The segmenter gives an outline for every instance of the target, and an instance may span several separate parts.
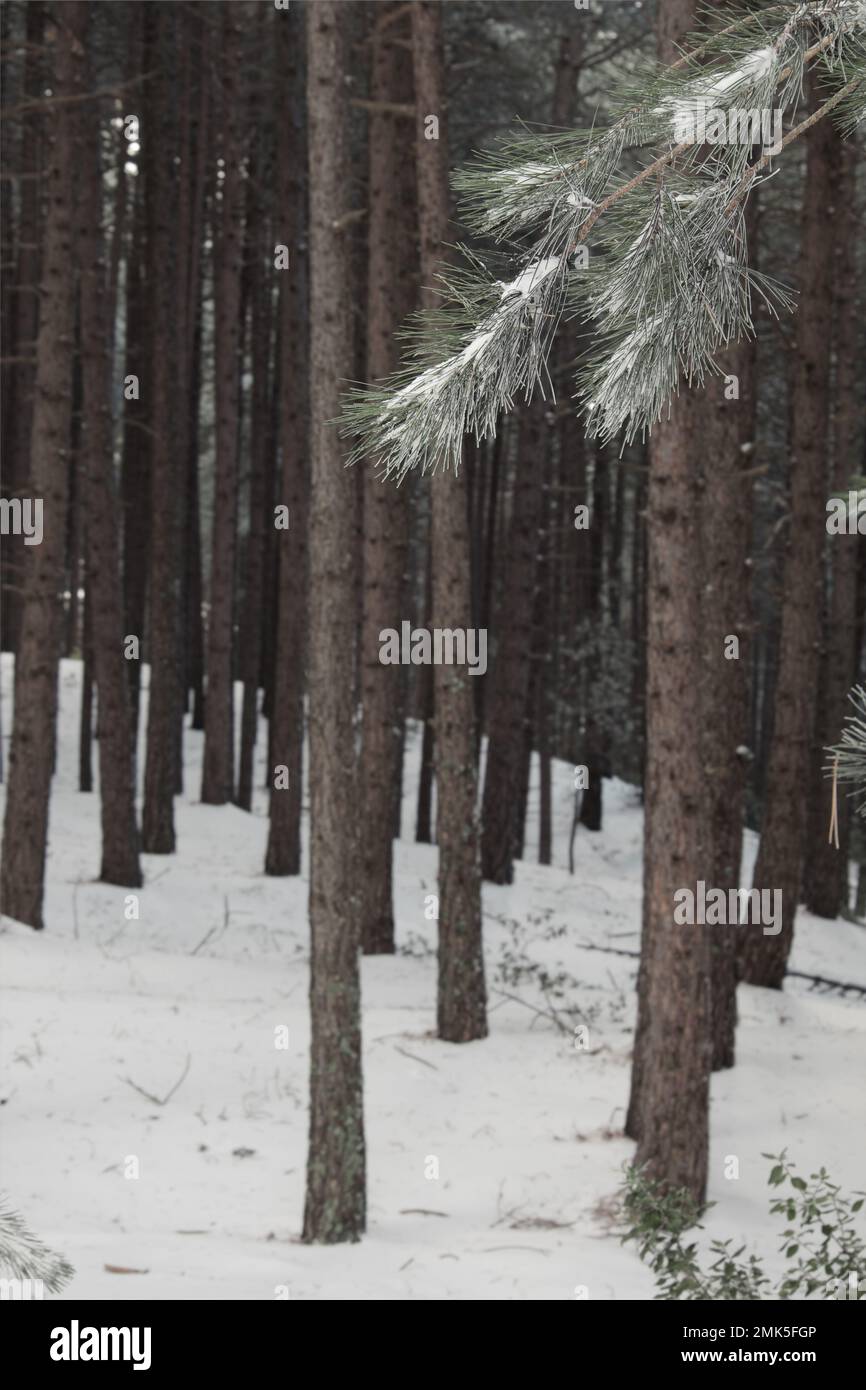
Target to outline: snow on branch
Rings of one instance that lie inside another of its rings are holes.
[[[0,1276],[8,1280],[41,1282],[50,1293],[57,1293],[72,1278],[74,1271],[63,1256],[51,1250],[31,1232],[21,1216],[11,1208],[6,1198],[0,1196]]]
[[[726,346],[753,334],[752,306],[756,294],[776,313],[793,309],[791,294],[749,268],[744,215],[748,196],[777,156],[817,118],[814,114],[781,138],[781,123],[795,112],[808,68],[821,63],[828,96],[818,115],[852,128],[866,108],[866,0],[824,0],[811,4],[790,2],[720,15],[704,42],[669,68],[652,68],[619,99],[616,118],[605,131],[523,132],[493,152],[482,154],[454,178],[467,226],[512,258],[509,280],[496,279],[487,258],[465,251],[466,267],[442,273],[442,308],[414,321],[408,332],[409,353],[404,371],[384,384],[350,393],[341,425],[356,440],[350,460],[373,459],[388,476],[459,466],[464,436],[493,437],[501,414],[535,393],[553,394],[546,361],[562,316],[566,314],[594,344],[579,368],[576,399],[589,433],[605,440],[644,434],[665,414],[682,381],[691,386],[718,372],[714,359]]]
[[[841,783],[852,785],[854,789],[852,796],[863,796],[856,808],[860,815],[866,817],[866,690],[858,685],[848,694],[854,709],[847,716],[839,745],[827,749],[833,760],[824,768],[828,775],[832,774]]]

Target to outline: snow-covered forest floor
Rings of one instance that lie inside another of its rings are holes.
[[[178,854],[146,857],[139,921],[124,918],[128,890],[99,885],[99,801],[76,791],[80,666],[67,660],[62,665],[58,766],[52,797],[44,933],[3,920],[2,1136],[4,1188],[39,1237],[64,1252],[77,1271],[66,1298],[273,1299],[281,1287],[293,1299],[573,1299],[578,1285],[593,1299],[649,1299],[654,1282],[631,1246],[621,1246],[613,1219],[615,1195],[633,1146],[622,1135],[634,1017],[635,958],[586,948],[639,949],[642,812],[634,788],[607,783],[604,832],[578,834],[574,877],[566,870],[573,770],[555,766],[554,868],[535,865],[535,798],[530,803],[528,847],[511,888],[483,888],[491,1037],[459,1048],[435,1039],[436,923],[425,916],[425,898],[436,891],[436,850],[412,842],[420,742],[414,726],[408,737],[402,839],[395,852],[398,956],[363,960],[364,1073],[369,1186],[368,1235],[359,1246],[307,1247],[299,1243],[304,1191],[308,1049],[306,878],[264,877],[267,797],[259,790],[254,814],[198,804],[202,735],[186,732],[186,792],[177,801]],[[741,986],[737,1067],[712,1081],[710,1199],[706,1236],[742,1238],[777,1270],[778,1220],[768,1215],[767,1153],[786,1148],[802,1173],[822,1163],[845,1189],[862,1186],[866,1003],[813,992],[790,980],[783,995]],[[792,968],[866,984],[866,929],[799,914]],[[3,723],[11,727],[11,661],[3,656]],[[588,1051],[574,1045],[576,1024],[588,1026]],[[739,1159],[739,1179],[724,1177],[728,1156]],[[750,835],[744,871],[749,874],[755,846]],[[266,738],[257,745],[263,785]],[[561,1028],[543,1013],[557,1009]]]

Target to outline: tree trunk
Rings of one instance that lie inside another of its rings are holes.
[[[355,633],[354,474],[345,468],[339,437],[331,422],[340,412],[340,384],[352,376],[349,241],[337,224],[349,209],[350,169],[346,75],[347,34],[342,5],[335,0],[321,0],[307,10],[309,150],[310,172],[310,291],[312,466],[310,518],[310,789],[311,1060],[309,1144],[304,1232],[306,1242],[333,1243],[360,1239],[366,1215],[359,965],[360,920],[353,808],[356,780],[351,674]]]
[[[473,696],[468,668],[444,665],[434,667],[435,761],[437,788],[437,839],[439,850],[439,952],[437,1028],[440,1039],[463,1042],[487,1036],[486,999],[482,935]],[[416,99],[416,146],[422,285],[430,286],[448,234],[448,161],[440,5],[429,0],[416,0],[412,10],[413,53]],[[466,469],[453,473],[439,468],[431,478],[433,619],[436,627],[458,629],[472,624]],[[439,140],[425,139],[425,118],[431,113],[439,117]],[[426,307],[432,307],[436,296],[426,288],[421,295]]]
[[[151,509],[149,603],[149,642],[150,674],[141,848],[150,853],[173,853],[175,846],[173,801],[176,787],[176,730],[179,682],[177,640],[179,613],[179,537],[177,496],[185,481],[185,456],[175,448],[187,403],[177,395],[179,339],[172,272],[177,254],[177,141],[171,61],[177,38],[177,14],[156,5],[144,13],[148,31],[145,64],[157,70],[148,86],[147,119],[152,138],[143,141],[148,251],[144,292],[152,296],[151,326],[147,334],[149,381],[142,382],[142,395],[148,399],[151,434]]]
[[[704,1198],[707,1177],[709,1084],[711,1057],[708,941],[703,927],[673,925],[674,893],[679,889],[694,889],[706,858],[705,795],[702,773],[700,702],[701,675],[700,554],[699,515],[693,470],[695,453],[694,396],[685,390],[674,401],[671,418],[655,426],[651,440],[648,510],[647,750],[644,843],[644,908],[632,1088],[625,1132],[639,1141],[635,1162],[669,1187],[685,1187],[698,1202]],[[658,11],[659,59],[669,63],[694,19],[693,0],[667,0]]]
[[[79,792],[90,793],[93,789],[93,762],[92,758],[94,699],[91,599],[86,587],[83,605],[81,661],[81,694],[79,716]]]
[[[838,743],[848,705],[848,692],[856,682],[859,646],[857,591],[858,550],[865,544],[856,534],[829,535],[825,542],[831,582],[827,629],[828,635],[820,677],[820,698],[814,753],[817,788],[812,802],[805,874],[805,900],[811,912],[825,918],[834,918],[848,906],[848,868],[851,802],[846,794],[838,796],[838,848],[828,840],[831,787],[821,771],[825,747]],[[834,323],[835,375],[832,398],[832,493],[847,493],[858,467],[857,451],[863,423],[863,398],[857,384],[865,354],[857,291],[858,284],[856,186],[858,146],[855,140],[840,141],[840,180],[829,216],[835,231],[834,260]]]
[[[409,490],[379,477],[375,458],[364,464],[363,535],[364,602],[361,653],[361,681],[363,712],[360,792],[363,806],[362,941],[366,954],[394,953],[392,889],[394,785],[400,774],[402,731],[399,720],[403,668],[379,662],[380,634],[386,628],[400,629],[408,554]],[[367,292],[368,317],[367,380],[372,383],[391,375],[399,365],[396,333],[413,308],[417,292],[414,177],[411,164],[405,158],[405,120],[383,109],[372,114],[369,125],[369,192]],[[371,97],[375,102],[412,102],[411,68],[397,42],[401,28],[394,3],[377,7],[372,39]]]
[[[21,628],[15,664],[14,712],[0,877],[0,899],[5,914],[40,930],[43,926],[43,901],[50,787],[53,769],[56,731],[58,662],[62,612],[61,597],[65,549],[72,351],[75,286],[70,264],[73,217],[74,161],[68,107],[61,104],[47,107],[44,119],[46,200],[32,425],[29,488],[33,497],[43,501],[43,537],[40,544],[25,546]],[[82,36],[86,22],[86,7],[74,0],[56,13],[51,87],[57,97],[74,96],[83,89]]]
[[[241,60],[240,14],[227,5],[222,9],[222,55],[219,67],[221,95],[220,125],[224,174],[215,240],[214,325],[214,366],[216,405],[216,470],[207,638],[207,680],[205,710],[205,739],[201,796],[204,803],[219,805],[233,799],[234,732],[233,727],[233,629],[238,490],[239,361],[241,288],[243,249],[243,169],[242,96],[238,89]]]
[[[781,989],[793,938],[794,917],[799,900],[805,840],[808,783],[814,726],[822,602],[822,559],[826,530],[826,466],[828,435],[829,357],[832,316],[833,219],[827,215],[835,194],[839,145],[831,120],[821,120],[806,133],[807,159],[798,283],[801,288],[797,317],[797,349],[792,366],[790,438],[790,509],[784,572],[780,647],[773,734],[767,777],[767,796],[752,888],[781,892],[782,924],[777,935],[764,935],[761,926],[752,926],[742,933],[741,976],[751,984]]]
[[[264,578],[266,524],[274,518],[265,516],[269,490],[271,327],[271,270],[266,270],[271,222],[259,190],[270,181],[270,169],[258,159],[254,145],[248,189],[247,254],[250,283],[251,314],[250,320],[252,376],[250,439],[249,524],[246,544],[243,613],[240,636],[243,695],[237,805],[251,811],[261,666],[262,634],[261,613]]]
[[[275,221],[279,243],[289,246],[290,269],[280,273],[279,410],[281,473],[277,504],[288,508],[289,528],[274,530],[278,571],[277,623],[269,745],[270,820],[264,872],[277,876],[301,873],[301,817],[304,728],[304,689],[307,585],[308,399],[309,349],[306,335],[308,290],[305,156],[304,76],[299,42],[293,37],[292,28],[303,21],[278,14],[275,50],[283,81],[283,136],[278,151],[279,216]],[[277,767],[287,769],[288,786],[274,779]]]
[[[17,167],[25,177],[21,180],[14,296],[3,298],[12,319],[10,353],[20,359],[4,370],[4,457],[2,489],[3,497],[37,496],[28,485],[34,400],[35,365],[40,307],[40,213],[42,193],[40,174],[46,155],[42,134],[43,116],[38,110],[23,115]],[[22,538],[11,533],[4,537],[0,559],[0,576],[2,580],[2,648],[17,652],[28,551]],[[25,58],[22,92],[24,99],[36,97],[45,85],[43,46],[44,4],[28,3],[25,13],[27,52]],[[7,187],[3,202],[4,214],[11,218],[13,202]],[[5,241],[3,259],[11,255],[11,241]],[[6,20],[10,7],[3,7]],[[4,54],[11,52],[7,43]]]
[[[497,634],[497,652],[491,685],[486,698],[488,717],[488,742],[482,805],[481,863],[483,878],[503,885],[512,882],[514,845],[519,831],[517,820],[520,762],[514,751],[522,747],[529,690],[538,536],[542,505],[543,450],[546,428],[539,402],[527,407],[520,418],[520,449],[506,555],[507,559]]]
[[[755,342],[747,340],[723,353],[718,364],[726,379],[714,383],[696,399],[703,458],[707,461],[701,475],[702,548],[706,578],[703,591],[704,677],[702,692],[704,739],[704,775],[709,808],[709,883],[726,892],[739,889],[746,778],[750,680],[752,661],[751,570],[752,476],[756,417]],[[730,1068],[735,1061],[737,932],[729,926],[713,932],[710,940],[713,1069]],[[753,266],[757,241],[757,202],[754,193],[747,212],[747,233]],[[729,637],[736,637],[739,645],[736,658],[726,650]],[[734,388],[735,378],[740,397],[727,400],[726,393]]]
[[[147,604],[148,553],[150,545],[151,420],[153,416],[150,386],[151,337],[145,309],[146,249],[146,219],[148,204],[143,187],[146,174],[141,171],[134,181],[133,227],[130,251],[126,263],[126,292],[125,379],[134,375],[139,384],[139,397],[130,399],[124,390],[121,483],[123,519],[123,574],[124,636],[133,635],[139,638],[142,658],[144,654]],[[137,776],[137,757],[142,659],[131,659],[126,662],[130,701],[130,734],[133,765]]]
[[[142,883],[138,849],[129,696],[125,667],[119,533],[114,481],[110,351],[114,305],[110,294],[102,226],[102,173],[99,159],[101,114],[96,103],[84,103],[79,119],[84,159],[78,170],[81,202],[78,219],[78,261],[80,277],[83,403],[80,460],[83,464],[83,500],[87,514],[86,567],[94,672],[98,693],[102,846],[101,881],[135,888]]]

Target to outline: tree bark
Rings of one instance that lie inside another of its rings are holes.
[[[308,447],[308,408],[309,348],[306,335],[308,282],[305,153],[304,77],[299,42],[293,38],[292,27],[301,21],[279,14],[275,50],[283,78],[283,138],[278,151],[279,216],[275,222],[280,243],[290,247],[290,269],[281,273],[280,288],[279,395],[280,481],[277,504],[288,507],[289,528],[275,530],[278,576],[277,623],[269,745],[270,820],[264,872],[277,876],[301,873],[301,806],[302,802],[307,573]],[[286,767],[289,785],[275,785],[274,768]]]
[[[807,157],[798,281],[797,348],[792,366],[790,434],[790,507],[784,570],[780,647],[773,735],[768,765],[766,802],[752,888],[781,891],[782,923],[778,935],[766,935],[755,925],[742,933],[740,970],[742,978],[752,984],[781,989],[793,938],[794,915],[799,901],[807,819],[807,790],[811,758],[819,664],[820,621],[822,609],[822,557],[825,538],[826,464],[828,439],[829,354],[832,320],[833,223],[827,212],[834,198],[839,146],[830,119],[820,121],[806,133]],[[819,100],[813,84],[812,102]]]
[[[78,261],[80,277],[83,405],[80,459],[83,465],[83,496],[87,517],[86,557],[87,593],[91,611],[91,639],[98,698],[102,848],[101,881],[135,888],[142,883],[135,807],[130,708],[123,645],[123,621],[118,519],[114,483],[110,352],[114,311],[102,227],[102,174],[99,155],[101,115],[97,104],[84,103],[79,117],[84,157],[78,171],[81,204],[78,222]]]
[[[135,375],[139,384],[139,399],[128,399],[124,392],[121,485],[123,520],[123,578],[124,634],[138,636],[142,658],[145,651],[148,578],[148,552],[150,547],[151,465],[151,436],[150,422],[153,417],[150,385],[151,338],[145,310],[146,248],[146,222],[148,207],[143,188],[146,171],[141,171],[134,181],[133,227],[130,250],[126,263],[126,305],[125,378]],[[133,764],[136,771],[142,660],[126,661],[130,703],[130,735]]]
[[[147,395],[151,436],[151,510],[149,600],[149,645],[150,671],[141,848],[150,853],[172,853],[175,847],[174,798],[176,787],[176,723],[178,707],[179,537],[177,496],[185,481],[184,455],[175,448],[187,405],[177,395],[180,344],[174,298],[176,248],[178,139],[174,111],[174,94],[170,65],[177,38],[177,15],[159,5],[145,12],[147,35],[145,66],[155,65],[156,74],[148,85],[146,120],[152,137],[144,142],[148,265],[145,292],[152,295],[151,328],[147,335],[149,380],[142,383],[142,396]]]
[[[240,312],[243,250],[243,140],[239,78],[242,44],[238,13],[228,6],[222,8],[222,50],[220,66],[222,154],[224,175],[215,244],[214,370],[216,401],[216,470],[207,637],[205,735],[201,800],[217,806],[233,799],[234,778],[233,681],[233,636],[235,561],[237,534]]]
[[[71,370],[75,288],[70,263],[73,211],[74,162],[69,116],[62,104],[47,108],[44,118],[46,211],[45,215],[31,443],[29,491],[43,503],[43,537],[40,544],[25,546],[21,628],[15,664],[14,713],[5,814],[0,891],[3,913],[37,929],[43,928],[43,901],[50,789],[55,751],[59,646],[61,630],[70,429]],[[56,13],[51,45],[51,87],[60,98],[83,90],[82,37],[86,20],[86,7],[74,0]]]
[[[730,386],[720,379],[697,397],[698,425],[706,465],[700,475],[702,534],[701,544],[706,578],[703,590],[704,678],[702,691],[704,738],[704,775],[709,808],[709,883],[726,892],[739,889],[748,749],[750,675],[752,666],[751,553],[753,499],[752,478],[756,418],[755,341],[744,341],[720,356],[719,365]],[[737,953],[739,933],[729,925],[713,932],[710,940],[713,1070],[730,1068],[735,1059]],[[747,233],[753,266],[757,239],[757,195],[753,194],[747,213]],[[726,638],[737,637],[739,656],[726,655]],[[727,399],[735,377],[740,396]]]
[[[437,839],[439,850],[439,934],[437,1028],[439,1038],[458,1043],[487,1036],[486,997],[482,936],[473,697],[468,669],[444,664],[434,667],[435,765],[437,788]],[[416,98],[416,149],[422,285],[430,286],[448,234],[448,152],[445,110],[440,4],[417,0],[412,9],[413,58]],[[462,629],[471,624],[471,591],[466,469],[453,473],[438,468],[431,480],[432,528],[432,591],[434,626]],[[432,113],[439,117],[439,140],[425,139],[425,118]],[[428,308],[434,304],[432,291],[424,289],[421,298]]]
[[[258,157],[254,145],[248,191],[247,254],[251,307],[250,321],[252,378],[250,437],[249,522],[246,544],[243,613],[240,638],[243,691],[237,805],[251,811],[261,668],[262,633],[261,613],[264,579],[266,525],[269,519],[266,515],[269,487],[271,331],[271,272],[266,271],[270,223],[261,188],[270,184],[270,168]]]
[[[520,758],[529,691],[534,599],[542,496],[544,417],[537,405],[526,407],[519,421],[519,458],[506,551],[507,559],[497,633],[498,646],[491,685],[487,695],[488,741],[482,807],[481,865],[483,877],[493,883],[512,883],[514,849],[519,830],[517,816],[521,766]]]
[[[40,242],[41,170],[47,152],[43,149],[42,114],[33,110],[22,117],[19,168],[23,175],[18,223],[14,294],[3,298],[10,317],[10,354],[20,359],[3,371],[5,391],[3,497],[34,495],[28,488],[34,397],[35,367],[30,359],[36,356],[40,306]],[[20,628],[27,550],[21,537],[11,534],[4,537],[0,562],[3,649],[17,651]],[[45,83],[43,48],[44,5],[39,0],[26,6],[25,33],[28,49],[25,59],[22,93],[25,99],[36,96]],[[4,215],[11,219],[13,200],[7,192],[3,199]],[[4,262],[11,253],[11,241],[5,241]],[[9,7],[3,7],[6,20]]]
[[[672,923],[676,889],[694,889],[706,858],[705,793],[702,775],[700,700],[701,679],[700,540],[693,463],[695,453],[694,396],[683,391],[674,401],[671,417],[655,427],[651,438],[648,513],[647,744],[644,839],[644,906],[632,1088],[625,1132],[638,1140],[635,1162],[668,1187],[685,1187],[698,1202],[704,1198],[707,1177],[709,1083],[711,1059],[708,940],[704,928]],[[661,61],[670,62],[694,19],[693,0],[667,0],[658,11],[658,48]]]
[[[401,772],[402,728],[399,721],[403,674],[401,666],[383,666],[379,660],[380,634],[385,628],[399,629],[402,620],[408,550],[409,490],[379,476],[374,458],[364,464],[363,535],[364,602],[361,653],[361,683],[363,711],[360,791],[364,810],[362,897],[364,953],[393,953],[395,948],[392,894],[394,785]],[[414,306],[417,292],[414,170],[405,157],[405,122],[384,109],[371,114],[368,137],[369,154],[367,302],[368,308],[367,380],[374,383],[390,375],[400,365],[396,334]],[[396,42],[400,37],[400,21],[388,22],[397,7],[393,3],[376,8],[377,19],[371,37],[372,54],[371,97],[375,102],[412,102],[412,69]]]
[[[849,709],[848,693],[856,681],[859,649],[857,582],[858,555],[865,543],[857,534],[828,535],[825,544],[830,587],[826,629],[828,634],[819,680],[819,708],[813,757],[815,790],[811,803],[805,877],[805,900],[810,911],[823,918],[835,918],[848,907],[848,870],[851,802],[846,794],[837,797],[838,848],[828,840],[831,789],[822,772],[825,748],[838,743],[845,716]],[[832,493],[847,493],[858,467],[858,451],[863,429],[863,396],[858,387],[860,367],[866,356],[857,290],[860,269],[856,254],[858,231],[856,192],[858,146],[855,140],[842,141],[834,131],[834,139],[840,143],[839,158],[840,180],[829,216],[835,231],[833,264],[834,286],[834,343],[835,374],[832,390]]]
[[[352,808],[356,784],[352,683],[356,582],[353,544],[355,475],[345,468],[339,437],[331,422],[340,412],[340,384],[352,374],[349,248],[347,234],[336,226],[349,208],[350,162],[345,58],[348,44],[343,8],[336,0],[321,0],[307,11],[309,151],[310,171],[310,292],[312,463],[310,519],[310,732],[311,858],[310,881],[311,971],[310,990],[311,1034],[310,1120],[304,1234],[306,1242],[333,1243],[360,1239],[366,1214],[359,966],[360,910]]]

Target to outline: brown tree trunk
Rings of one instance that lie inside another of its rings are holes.
[[[750,447],[755,427],[754,343],[743,343],[729,350],[718,362],[724,374],[739,378],[740,400],[725,400],[722,380],[712,385],[696,399],[703,456],[707,459],[701,485],[702,535],[705,581],[702,595],[704,676],[702,688],[705,792],[708,803],[709,825],[707,883],[726,892],[739,889],[745,784],[749,686],[751,660],[750,555],[752,502],[751,469],[754,460]],[[710,938],[713,1057],[714,1070],[735,1065],[737,932],[729,925],[713,930]],[[739,656],[726,655],[727,639],[737,637]]]
[[[222,43],[220,71],[220,128],[224,175],[215,240],[214,370],[216,402],[216,469],[207,637],[207,680],[205,710],[205,739],[201,796],[204,803],[220,805],[232,799],[234,778],[233,681],[233,629],[238,490],[239,360],[243,233],[243,169],[242,96],[239,90],[241,35],[238,11],[227,5],[222,8]]]
[[[538,863],[548,866],[552,861],[553,782],[552,775],[553,736],[552,723],[552,693],[557,687],[559,600],[558,574],[563,543],[561,530],[564,489],[552,490],[548,483],[543,490],[537,584],[535,629],[538,641],[532,676],[534,719],[539,760],[539,834]],[[553,376],[557,399],[547,405],[545,412],[546,477],[562,479],[573,460],[557,457],[557,445],[562,443],[559,410],[572,408],[569,363],[573,350],[571,334],[565,329],[559,333],[553,352]],[[553,126],[559,129],[574,125],[578,80],[585,46],[586,26],[573,24],[569,19],[561,36],[555,74],[552,120]]]
[[[351,673],[355,627],[354,602],[357,581],[353,548],[355,475],[345,468],[339,436],[331,423],[340,412],[341,383],[352,376],[349,241],[338,224],[349,208],[350,162],[346,76],[347,34],[342,5],[335,0],[321,0],[307,10],[311,273],[310,294],[312,461],[310,520],[310,795],[311,1057],[309,1143],[303,1235],[307,1242],[331,1243],[358,1240],[365,1227],[366,1211],[359,967],[360,908],[352,810],[356,780]],[[279,15],[280,22],[299,22],[293,17]]]
[[[44,119],[46,199],[31,444],[29,492],[43,503],[43,537],[40,544],[25,546],[20,640],[15,661],[14,720],[11,743],[0,880],[0,907],[5,914],[40,930],[43,925],[43,901],[50,787],[53,769],[56,731],[58,662],[61,628],[70,428],[71,369],[75,286],[69,265],[73,222],[74,162],[68,108],[60,104],[46,108]],[[86,22],[86,7],[75,0],[56,12],[50,86],[57,97],[74,96],[83,89],[82,36]]]
[[[749,695],[752,658],[751,581],[750,553],[751,541],[753,445],[756,421],[755,344],[746,340],[719,357],[719,365],[730,385],[720,379],[697,397],[698,425],[706,467],[701,470],[702,545],[705,579],[703,591],[704,679],[702,688],[705,786],[709,806],[708,883],[727,892],[739,889],[745,789],[748,760]],[[710,943],[713,1070],[733,1067],[735,1058],[737,950],[739,933],[730,926],[712,931]],[[757,239],[757,195],[753,195],[747,214],[747,233],[753,266]],[[725,655],[729,637],[737,637],[739,656]],[[732,390],[735,377],[740,398],[726,399],[726,390]]]
[[[435,764],[437,787],[437,839],[439,850],[439,961],[437,1031],[444,1041],[463,1042],[487,1036],[486,999],[482,935],[473,696],[468,669],[443,664],[434,668]],[[445,108],[440,5],[429,0],[416,0],[412,9],[413,56],[416,98],[416,145],[422,286],[432,286],[448,233],[448,152]],[[471,625],[471,593],[466,471],[437,470],[431,479],[433,620],[436,627],[458,629]],[[425,139],[425,118],[433,113],[439,117],[439,140]],[[421,299],[430,308],[436,297],[424,288]]]
[[[647,758],[645,788],[644,868],[644,909],[632,1088],[625,1131],[638,1140],[636,1163],[670,1187],[685,1187],[697,1201],[703,1199],[707,1180],[709,1083],[711,1056],[708,940],[704,928],[673,923],[674,895],[678,889],[694,889],[706,863],[705,794],[702,772],[700,701],[702,666],[700,598],[701,564],[698,502],[694,480],[694,396],[684,391],[675,400],[671,418],[655,426],[651,440],[647,524],[648,546]],[[659,59],[669,63],[694,20],[693,0],[665,0],[658,12]]]
[[[93,789],[93,763],[92,759],[94,700],[92,625],[92,602],[88,588],[85,588],[83,607],[81,659],[81,693],[79,715],[79,792],[90,793]]]
[[[10,351],[18,360],[4,371],[4,453],[2,491],[3,497],[35,496],[28,484],[34,399],[35,365],[40,306],[40,210],[42,199],[40,172],[44,159],[41,113],[37,110],[23,115],[18,165],[21,175],[14,295],[11,304],[3,298],[11,318]],[[0,580],[2,584],[2,648],[17,651],[27,550],[22,537],[11,534],[4,537],[0,559]],[[45,85],[43,46],[44,5],[38,1],[26,6],[25,35],[27,44],[22,89],[24,99],[36,97]],[[8,184],[2,201],[4,212],[11,219],[13,203]],[[4,241],[3,262],[11,255],[11,241]]]
[[[111,298],[102,228],[102,175],[99,156],[101,117],[97,104],[84,104],[79,120],[84,156],[79,168],[78,266],[80,275],[83,406],[80,460],[83,464],[83,500],[87,517],[86,560],[87,594],[91,609],[91,637],[99,710],[102,850],[101,881],[137,888],[142,882],[138,851],[129,699],[123,645],[123,621],[118,522],[114,483],[110,353],[114,304]]]
[[[542,505],[543,448],[546,431],[542,410],[536,402],[525,409],[520,419],[519,456],[506,554],[507,558],[497,634],[497,653],[487,696],[488,742],[482,805],[481,863],[483,878],[504,885],[512,881],[514,846],[520,830],[517,821],[521,763],[515,751],[522,748],[529,689],[539,525]]]
[[[858,553],[864,546],[863,538],[852,534],[829,535],[825,541],[830,582],[826,647],[819,682],[819,712],[813,758],[816,786],[811,802],[805,872],[805,900],[811,912],[832,919],[848,908],[848,869],[851,803],[847,795],[838,796],[838,848],[828,840],[831,787],[821,771],[826,747],[838,743],[844,718],[849,709],[848,694],[856,679],[859,649],[857,590]],[[834,260],[834,338],[835,376],[832,395],[832,493],[846,493],[859,469],[858,454],[863,425],[863,393],[858,387],[861,366],[866,356],[857,291],[858,286],[856,177],[859,148],[856,140],[845,140],[840,149],[840,178],[832,208],[826,209],[835,231]]]
[[[150,853],[173,853],[175,846],[173,803],[176,787],[176,730],[179,682],[177,639],[179,615],[179,537],[177,496],[185,481],[184,453],[175,448],[187,405],[177,395],[179,339],[172,270],[177,254],[177,135],[170,61],[176,45],[178,15],[155,5],[144,13],[147,33],[145,64],[157,70],[149,83],[146,116],[151,138],[144,140],[148,253],[144,292],[153,304],[147,337],[149,380],[142,382],[142,396],[148,399],[151,434],[151,509],[149,603],[149,642],[150,674],[141,848]]]
[[[394,953],[392,889],[394,785],[400,774],[402,734],[399,719],[403,668],[380,664],[380,633],[387,628],[400,629],[408,552],[409,490],[379,476],[374,458],[364,464],[363,535],[364,606],[361,651],[361,683],[363,712],[360,792],[363,806],[362,941],[366,954]],[[374,382],[389,376],[399,366],[396,333],[413,308],[417,292],[416,259],[415,194],[412,164],[405,158],[405,120],[383,109],[371,115],[368,138],[369,151],[367,304],[368,308],[367,381]],[[399,41],[402,27],[394,18],[395,3],[378,6],[371,38],[372,54],[371,99],[378,102],[412,102],[412,74]]]
[[[301,805],[302,801],[307,572],[308,446],[308,409],[309,349],[306,332],[308,297],[304,84],[300,47],[292,29],[303,20],[278,14],[275,50],[281,74],[285,135],[278,148],[279,215],[275,220],[278,241],[289,248],[290,268],[280,273],[279,420],[281,471],[276,505],[288,507],[289,528],[275,530],[278,584],[273,693],[269,733],[270,822],[264,872],[277,876],[301,873]],[[287,769],[288,786],[276,781],[275,768]]]
[[[143,190],[144,176],[141,172],[134,181],[133,227],[130,251],[126,264],[126,331],[124,379],[134,376],[139,384],[139,398],[128,398],[124,390],[121,483],[123,518],[123,578],[124,634],[137,636],[144,654],[147,605],[147,579],[150,530],[151,418],[150,385],[150,333],[145,306],[147,200]],[[130,735],[134,768],[137,756],[142,659],[126,661],[130,701]]]
[[[825,538],[826,464],[828,439],[829,353],[832,319],[833,219],[827,215],[834,198],[840,145],[830,119],[819,121],[806,135],[807,156],[798,283],[801,288],[797,316],[797,350],[792,366],[790,435],[790,506],[783,588],[780,648],[773,735],[767,777],[767,792],[759,850],[753,875],[753,889],[781,892],[782,924],[777,935],[764,935],[762,926],[751,926],[741,933],[741,976],[751,984],[781,989],[793,937],[794,918],[800,895],[807,812],[806,791],[810,769],[818,677],[823,578],[822,559]]]
[[[261,613],[264,578],[266,525],[274,519],[266,516],[269,488],[271,329],[271,279],[273,271],[267,268],[271,224],[261,190],[270,184],[270,169],[257,157],[254,146],[248,190],[247,253],[251,307],[250,321],[252,374],[250,443],[249,522],[246,544],[243,613],[240,636],[243,689],[237,805],[246,810],[251,810],[254,770],[254,756],[258,723],[258,700],[261,670],[262,632]]]

